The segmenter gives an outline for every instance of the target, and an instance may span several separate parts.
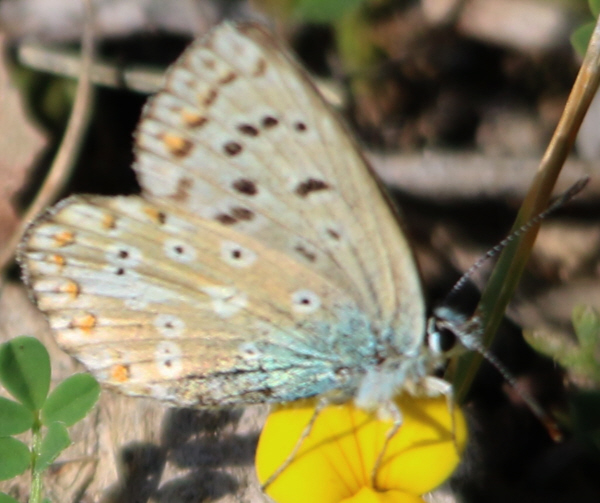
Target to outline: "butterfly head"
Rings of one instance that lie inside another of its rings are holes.
[[[385,351],[386,357],[381,359],[377,364],[367,369],[360,381],[356,395],[355,402],[358,407],[369,410],[378,410],[396,396],[400,390],[405,390],[412,394],[419,395],[427,395],[443,393],[437,385],[432,389],[431,381],[442,381],[432,376],[444,365],[448,358],[464,352],[466,346],[463,342],[464,332],[471,321],[450,309],[440,309],[428,320],[424,343],[410,349],[402,351],[398,348],[389,349]],[[442,389],[446,390],[448,386],[446,382]]]
[[[456,356],[464,352],[470,346],[469,341],[480,332],[480,323],[477,317],[468,318],[455,310],[444,306],[435,309],[433,315],[428,319],[425,340],[425,344],[428,351],[433,359],[437,359],[441,363],[451,357]]]

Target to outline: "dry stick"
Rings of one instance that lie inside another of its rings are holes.
[[[577,133],[600,82],[600,18],[596,25],[583,62],[560,120],[536,174],[513,227],[516,230],[546,209],[556,180],[565,161],[574,144]],[[476,312],[483,321],[484,332],[483,345],[488,347],[501,322],[506,308],[517,286],[529,256],[539,228],[539,222],[517,240],[509,244],[502,253],[484,291]],[[481,354],[473,353],[460,362],[457,371],[457,402],[462,403],[482,360]]]
[[[366,149],[365,153],[373,168],[386,185],[423,198],[434,199],[437,203],[456,200],[463,201],[467,198],[511,198],[522,200],[530,183],[532,175],[539,165],[539,159],[531,156],[510,156],[492,155],[475,152],[461,152],[434,150],[411,154],[403,153],[383,153]],[[96,85],[114,88],[122,88],[141,93],[153,93],[159,90],[164,80],[164,70],[142,65],[130,65],[119,67],[110,63],[95,61],[91,68],[90,80]],[[33,42],[25,41],[18,47],[18,57],[22,63],[38,70],[58,75],[76,77],[81,69],[81,53],[70,54]],[[600,173],[599,162],[576,159],[569,159],[566,166],[568,174],[559,181],[559,190],[564,190],[587,174],[592,175],[592,180],[578,201],[595,201],[600,194],[600,176],[596,177],[595,173]],[[317,86],[329,103],[336,107],[342,107],[341,91],[331,91],[331,81],[316,81]]]
[[[433,200],[440,204],[467,200],[498,199],[519,202],[524,199],[539,165],[539,156],[535,157],[528,155],[509,156],[491,155],[472,151],[454,152],[444,150],[426,151],[418,153],[377,153],[364,151],[372,167],[387,186],[398,189],[405,193],[424,199]],[[592,177],[586,189],[577,198],[577,202],[596,202],[600,196],[600,162],[584,160],[572,157],[568,159],[556,187],[556,191],[563,192],[587,175]]]
[[[89,77],[93,56],[94,43],[93,38],[93,20],[91,0],[84,0],[85,12],[82,39],[82,59],[78,84],[70,117],[59,149],[48,173],[40,190],[22,218],[7,244],[0,252],[0,270],[4,276],[7,265],[13,257],[16,249],[29,223],[33,219],[47,206],[53,202],[71,173],[80,150],[83,136],[87,128],[91,114],[91,105],[93,90]]]
[[[164,68],[158,69],[153,67],[140,65],[123,67],[118,67],[112,64],[95,61],[91,64],[88,77],[94,84],[114,88],[122,88],[143,93],[154,93],[159,90],[164,80]],[[41,71],[57,75],[77,78],[80,73],[82,64],[82,53],[70,54],[35,42],[25,41],[18,47],[18,56],[21,63]]]

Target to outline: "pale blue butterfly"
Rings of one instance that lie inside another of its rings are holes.
[[[426,319],[420,280],[411,249],[397,222],[397,215],[351,137],[292,58],[263,29],[251,24],[224,24],[191,46],[168,72],[163,90],[148,102],[138,131],[136,171],[143,190],[141,197],[73,196],[55,206],[31,226],[18,253],[25,279],[61,347],[81,361],[102,382],[130,395],[149,396],[180,406],[203,407],[289,401],[321,394],[332,400],[354,399],[360,408],[383,411],[400,390],[429,394],[447,391],[449,385],[430,376],[444,353],[425,343]]]

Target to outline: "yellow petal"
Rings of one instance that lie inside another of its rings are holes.
[[[363,487],[358,493],[351,497],[343,500],[339,503],[425,503],[423,499],[415,495],[393,490],[392,491],[380,492],[368,487]]]
[[[393,425],[392,420],[381,420],[349,403],[328,406],[317,416],[309,435],[301,444],[298,452],[287,467],[267,489],[267,493],[279,503],[292,503],[310,501],[317,503],[337,503],[359,495],[364,488],[376,489],[376,494],[383,495],[392,490],[413,495],[420,495],[433,489],[449,476],[457,464],[466,440],[466,427],[463,415],[455,408],[453,421],[445,397],[429,398],[417,398],[403,396],[396,401],[403,416],[403,423],[396,435],[389,441],[377,474],[377,488],[371,488],[371,473]],[[258,476],[261,484],[286,461],[314,415],[315,400],[306,400],[277,407],[269,417],[259,441],[256,460]]]
[[[404,396],[396,401],[405,419],[400,430],[389,442],[384,459],[378,471],[377,484],[379,488],[393,488],[420,495],[435,489],[450,476],[458,464],[467,439],[467,430],[466,423],[461,411],[454,405],[452,415],[447,397],[425,398],[413,398]]]

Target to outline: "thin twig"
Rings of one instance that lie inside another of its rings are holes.
[[[148,66],[137,65],[122,68],[112,64],[95,61],[90,67],[89,79],[95,84],[112,88],[122,88],[143,93],[153,93],[158,91],[164,80],[164,68],[159,69]],[[76,78],[80,75],[82,64],[82,53],[70,53],[34,42],[24,41],[18,47],[18,58],[21,63],[37,70],[66,77]]]
[[[53,202],[71,174],[82,145],[82,140],[87,128],[91,114],[91,106],[93,90],[90,80],[90,69],[92,64],[94,48],[93,25],[93,17],[91,0],[84,0],[84,26],[82,38],[82,61],[80,69],[80,75],[72,110],[61,144],[56,156],[40,190],[22,218],[7,244],[0,252],[0,269],[3,275],[7,265],[13,257],[16,249],[30,221],[34,219],[44,208]]]
[[[545,153],[513,227],[516,230],[546,209],[558,176],[572,148],[584,117],[600,83],[600,19],[599,17],[582,64],[562,115]],[[483,346],[488,348],[500,324],[507,306],[518,284],[534,243],[539,227],[537,223],[518,239],[508,244],[502,252],[483,293],[475,314],[481,317],[484,329]],[[459,364],[455,381],[457,402],[463,401],[481,362],[481,355],[475,353],[466,356]]]

